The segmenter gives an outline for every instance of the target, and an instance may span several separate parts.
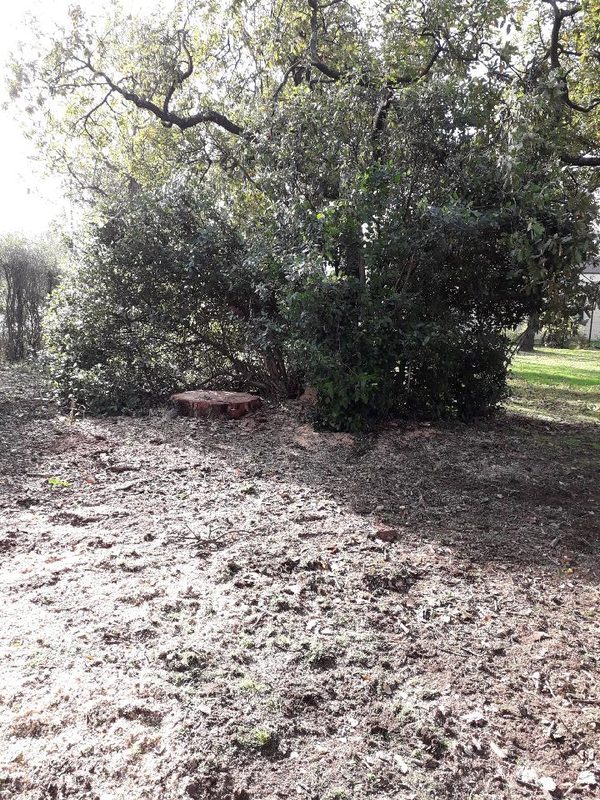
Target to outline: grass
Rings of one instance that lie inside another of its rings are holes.
[[[506,405],[509,410],[542,419],[572,423],[600,423],[600,350],[576,350],[541,348],[530,354],[518,354],[513,361],[510,384],[512,396]]]

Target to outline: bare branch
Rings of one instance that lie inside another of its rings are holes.
[[[163,105],[163,112],[169,113],[169,105],[173,95],[177,88],[181,86],[193,73],[194,68],[192,56],[186,42],[187,34],[186,30],[182,30],[177,32],[179,43],[179,50],[177,55],[178,59],[184,51],[186,59],[186,68],[182,71],[179,70],[179,64],[176,64],[176,78],[171,84],[166,93]]]
[[[140,109],[145,110],[151,113],[168,127],[176,126],[183,131],[204,123],[211,123],[236,136],[249,140],[253,139],[253,134],[236,123],[220,112],[213,109],[208,109],[189,116],[182,116],[169,110],[163,106],[162,108],[151,100],[146,99],[135,93],[124,88],[103,71],[95,68],[89,59],[77,59],[92,72],[96,78],[101,78],[112,91]]]

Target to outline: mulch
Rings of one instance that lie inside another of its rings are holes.
[[[599,593],[600,559],[600,439],[598,426],[568,426],[504,414],[473,426],[398,424],[358,437],[314,431],[297,406],[268,406],[241,420],[175,418],[160,408],[145,418],[75,418],[59,413],[35,373],[0,368],[0,797],[27,800],[65,798],[115,800],[244,800],[366,798],[494,800],[599,796],[600,771]]]

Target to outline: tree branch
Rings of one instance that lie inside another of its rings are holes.
[[[194,67],[191,54],[187,46],[186,39],[187,32],[183,30],[177,32],[179,43],[179,50],[177,55],[178,59],[183,49],[186,56],[186,68],[182,71],[179,70],[179,64],[175,64],[176,73],[176,77],[167,91],[163,105],[163,112],[169,113],[169,105],[175,91],[179,87],[192,75]]]
[[[578,167],[600,167],[600,156],[586,155],[576,155],[562,154],[561,157],[562,162],[568,165]]]
[[[134,92],[127,90],[117,83],[104,72],[95,68],[90,60],[78,59],[97,77],[101,78],[112,91],[133,104],[139,109],[148,111],[168,127],[176,126],[183,131],[204,123],[211,123],[236,136],[250,141],[255,137],[252,132],[248,131],[230,119],[224,114],[213,109],[208,109],[189,116],[182,116],[168,109],[169,96],[161,107],[152,101],[144,98]],[[181,75],[186,75],[189,70],[189,65],[187,70]]]
[[[300,63],[300,59],[295,59],[290,65],[285,72],[283,77],[280,83],[275,90],[271,98],[271,102],[274,106],[278,101],[279,97],[281,93],[285,87],[290,77],[298,67]]]
[[[401,85],[406,86],[413,84],[427,75],[432,69],[443,50],[443,48],[438,42],[430,58],[417,74],[412,76],[407,75],[395,78],[394,80],[388,82],[384,90],[382,99],[377,109],[374,119],[372,133],[372,137],[373,157],[374,161],[380,161],[383,155],[381,142],[390,107],[394,101],[396,88]]]
[[[307,0],[311,11],[311,17],[310,21],[311,29],[311,34],[309,44],[309,48],[310,64],[329,78],[337,82],[341,77],[341,72],[338,70],[325,64],[318,55],[318,37],[319,23],[318,14],[320,9],[317,0]]]
[[[582,5],[578,4],[572,5],[562,9],[559,4],[560,0],[541,0],[553,8],[553,19],[549,50],[545,56],[549,58],[551,68],[559,72],[558,81],[560,100],[564,106],[578,113],[587,114],[600,106],[600,97],[594,98],[586,105],[573,101],[570,96],[568,80],[568,72],[563,72],[560,58],[562,54],[569,53],[560,43],[561,28],[566,19],[571,19],[582,10]],[[589,167],[593,168],[600,167],[600,156],[585,154],[574,155],[566,153],[561,153],[560,158],[563,163],[576,167]]]
[[[557,0],[541,0],[552,7],[554,15],[548,54],[551,68],[557,71],[561,70],[560,55],[567,52],[560,43],[560,37],[562,25],[565,20],[573,17],[582,10],[582,6],[578,4],[565,8],[560,8]],[[574,101],[570,98],[567,74],[562,74],[559,79],[561,100],[566,106],[575,111],[586,114],[591,112],[600,105],[600,98],[595,98],[587,105],[583,105]]]
[[[558,6],[558,0],[543,0],[541,1],[549,5],[553,8],[554,17],[551,35],[550,50],[550,64],[553,69],[560,69],[560,34],[562,25],[565,19],[574,17],[582,8],[581,4],[562,9]]]

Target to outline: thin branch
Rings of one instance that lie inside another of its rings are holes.
[[[417,82],[428,74],[435,64],[443,50],[442,46],[437,44],[430,58],[417,74],[412,76],[405,75],[388,82],[384,90],[382,99],[377,109],[374,119],[372,133],[372,137],[373,161],[380,161],[383,155],[382,142],[381,142],[390,108],[395,98],[396,93],[396,89],[399,85],[408,86]]]
[[[273,93],[271,100],[271,102],[274,106],[278,101],[279,97],[281,93],[285,87],[290,77],[300,64],[300,60],[296,59],[290,65],[285,72],[281,82]]]
[[[88,127],[87,127],[93,114],[100,108],[107,103],[112,93],[112,90],[108,90],[110,91],[104,96],[102,100],[98,103],[83,116],[76,121],[74,127],[75,127],[82,122],[84,130],[90,135],[90,138],[93,138],[89,132]]]
[[[179,50],[177,54],[177,60],[181,55],[182,49],[185,53],[186,57],[186,68],[182,71],[179,70],[179,64],[176,64],[176,70],[177,74],[175,79],[171,84],[165,96],[163,107],[164,113],[169,113],[169,105],[173,95],[177,88],[181,86],[193,73],[194,68],[192,56],[186,42],[187,31],[183,30],[177,32],[179,43]]]

